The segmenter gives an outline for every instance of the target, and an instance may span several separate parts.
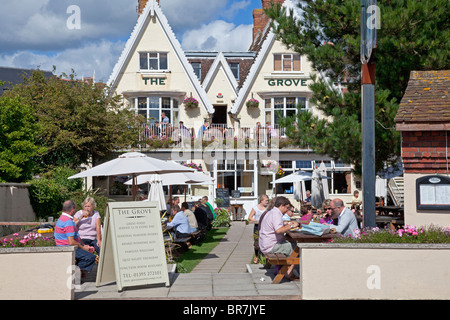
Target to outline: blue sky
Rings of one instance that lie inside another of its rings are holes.
[[[56,74],[70,73],[73,68],[79,78],[95,75],[97,81],[107,81],[137,20],[136,8],[139,0],[1,0],[0,18],[0,66],[23,68],[39,68],[43,70],[51,70],[56,66]],[[201,50],[246,51],[250,44],[253,19],[251,10],[262,7],[261,0],[160,0],[160,5],[184,50]]]

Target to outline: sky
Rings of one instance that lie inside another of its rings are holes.
[[[51,71],[55,65],[55,75],[68,74],[75,71],[77,78],[95,76],[95,80],[107,82],[112,71],[137,21],[137,0],[0,0],[0,62],[0,66]],[[160,5],[180,43],[184,50],[239,51],[247,51],[251,42],[253,18],[251,10],[262,7],[261,0],[160,0]]]

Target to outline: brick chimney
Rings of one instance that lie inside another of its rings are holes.
[[[138,5],[137,9],[138,13],[138,17],[142,14],[148,1],[149,0],[138,0]],[[159,4],[159,0],[156,0],[158,4]]]
[[[261,34],[269,21],[269,19],[265,13],[264,14],[264,9],[270,8],[270,6],[271,0],[261,0],[262,4],[262,9],[254,9],[253,12],[253,18],[254,22],[253,25],[253,43],[255,40],[257,36]],[[280,3],[282,5],[284,2],[284,0],[272,0],[276,3]]]

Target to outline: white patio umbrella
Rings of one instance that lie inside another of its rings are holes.
[[[319,167],[319,170],[321,174],[322,178],[323,191],[324,199],[328,199],[329,197],[328,179],[327,174],[327,170],[324,162],[322,161]],[[326,177],[326,179],[323,178]]]
[[[161,180],[161,184],[165,186],[180,185],[192,184],[197,185],[208,184],[212,184],[214,179],[210,176],[201,172],[196,171],[194,172],[184,172],[161,174],[159,176]],[[152,180],[154,175],[144,174],[146,175],[140,175],[136,177],[136,184],[138,185],[148,183]],[[127,185],[132,185],[132,179],[123,183]]]
[[[92,176],[122,176],[131,175],[134,180],[137,174],[157,174],[181,172],[192,172],[196,170],[173,162],[170,162],[149,157],[142,153],[136,152],[129,152],[121,155],[117,158],[106,162],[85,171],[79,173],[68,178],[69,179],[80,178]],[[136,185],[134,182],[133,187],[133,200],[136,200]]]
[[[161,182],[162,180],[162,185],[168,186],[169,185],[174,185],[193,184],[207,182],[212,182],[213,178],[206,174],[199,172],[179,172],[177,173],[172,173],[160,174]],[[146,174],[142,175],[138,175],[136,178],[136,184],[138,185],[150,182],[152,178],[153,174]],[[127,185],[132,185],[132,179],[124,183]]]
[[[321,174],[318,168],[317,168],[313,171],[312,175],[311,194],[311,205],[316,208],[322,207],[321,206],[324,200],[323,187]]]
[[[164,193],[162,185],[162,179],[161,175],[155,174],[154,175],[150,175],[150,179],[148,181],[149,185],[149,189],[148,196],[146,201],[157,201],[159,204],[159,210],[166,210],[165,199]]]
[[[298,171],[283,177],[271,182],[272,183],[274,184],[279,183],[291,183],[295,182],[302,181],[312,180],[312,173],[304,171]]]

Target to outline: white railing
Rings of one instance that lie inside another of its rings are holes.
[[[193,138],[200,138],[205,141],[223,141],[223,140],[236,138],[246,143],[250,142],[256,146],[269,146],[272,138],[277,137],[283,137],[285,134],[285,130],[278,125],[265,127],[259,126],[255,126],[254,128],[242,127],[237,130],[227,127],[226,124],[210,124],[205,130],[185,127],[184,125],[179,125],[173,126],[170,124],[159,124],[147,124],[143,126],[140,134],[141,140],[154,139],[170,139],[175,142],[190,143]]]

